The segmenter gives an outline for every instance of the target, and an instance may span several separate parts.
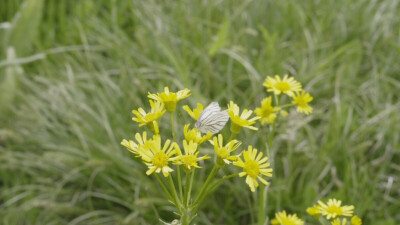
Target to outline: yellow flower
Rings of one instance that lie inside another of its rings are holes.
[[[184,134],[185,138],[188,142],[192,141],[195,143],[199,144],[199,145],[204,142],[208,140],[212,137],[212,133],[210,132],[209,131],[206,135],[202,136],[202,133],[195,128],[189,130],[189,128],[190,124],[186,124],[184,128]]]
[[[214,137],[212,142],[210,139],[210,142],[214,147],[217,157],[217,164],[220,166],[224,166],[225,164],[229,164],[232,162],[230,161],[235,161],[237,160],[237,156],[230,156],[231,152],[235,151],[241,144],[241,142],[236,140],[229,141],[224,147],[223,142],[223,136],[219,133],[218,137]]]
[[[362,225],[362,221],[359,217],[355,215],[355,216],[352,217],[350,224],[353,225]]]
[[[197,150],[198,144],[192,141],[188,143],[185,139],[183,142],[184,150],[184,154],[181,153],[179,148],[179,155],[172,160],[174,160],[174,164],[179,165],[183,165],[183,166],[186,171],[190,171],[194,169],[195,168],[200,168],[202,167],[198,166],[198,161],[203,160],[211,158],[207,156],[204,156],[197,158],[199,151]]]
[[[289,96],[293,96],[293,95],[295,91],[299,91],[302,89],[301,84],[292,77],[288,78],[288,74],[287,76],[286,74],[282,80],[278,75],[275,75],[275,78],[268,76],[263,84],[267,89],[268,92],[272,92],[276,95],[278,95],[282,93],[286,94]]]
[[[164,105],[162,102],[149,100],[151,107],[151,111],[147,114],[141,107],[137,110],[132,110],[132,113],[137,117],[133,117],[132,120],[137,122],[139,123],[139,127],[146,125],[152,132],[157,134],[158,132],[158,126],[157,119],[161,117],[165,112]]]
[[[271,96],[262,100],[261,107],[255,109],[255,113],[260,117],[261,117],[261,124],[270,124],[274,122],[277,117],[277,116],[275,113],[275,112],[280,110],[280,108],[278,107],[273,107],[272,104],[272,100]]]
[[[258,128],[251,126],[250,125],[254,124],[256,120],[260,119],[260,117],[256,116],[251,119],[247,120],[251,115],[253,111],[251,110],[244,109],[241,115],[239,115],[240,109],[233,101],[230,101],[227,111],[230,117],[232,122],[231,127],[230,129],[232,133],[236,134],[240,133],[241,129],[244,127],[254,130],[258,130]]]
[[[197,104],[197,108],[192,111],[188,105],[183,106],[183,108],[191,117],[197,121],[201,113],[204,109],[203,105],[199,103]]]
[[[140,133],[136,133],[135,136],[137,143],[131,140],[127,141],[129,140],[124,139],[122,140],[121,145],[125,146],[129,151],[136,155],[136,157],[141,157],[140,152],[140,148],[142,148],[147,142],[147,133],[145,132],[144,131],[142,136],[141,137]]]
[[[313,217],[318,219],[321,216],[320,207],[319,205],[315,205],[313,206],[306,209],[308,210],[306,210],[309,215],[313,216]]]
[[[338,216],[346,216],[351,217],[353,214],[354,208],[355,207],[351,205],[349,206],[341,206],[341,201],[339,200],[333,199],[329,199],[327,203],[328,204],[323,203],[322,201],[318,201],[318,202],[320,209],[320,213],[328,219],[328,220],[336,218]]]
[[[304,225],[304,221],[299,218],[298,218],[296,214],[289,214],[287,215],[285,211],[283,211],[275,214],[275,217],[271,222],[272,225]]]
[[[244,168],[244,172],[239,173],[239,176],[242,177],[247,175],[246,182],[249,186],[252,192],[255,192],[255,188],[259,186],[257,179],[263,183],[263,184],[268,185],[269,183],[263,178],[260,176],[263,175],[268,177],[272,177],[272,168],[269,168],[271,163],[267,163],[269,157],[264,157],[262,152],[258,153],[257,149],[253,149],[253,147],[249,146],[247,151],[243,151],[242,153],[244,157],[244,161],[240,158],[238,158],[238,161],[234,162],[233,165]]]
[[[168,163],[173,160],[172,156],[176,155],[180,149],[176,143],[171,144],[171,140],[167,140],[161,149],[161,137],[158,135],[154,135],[152,140],[149,140],[140,150],[140,154],[144,163],[148,166],[148,171],[146,171],[147,176],[154,172],[158,173],[162,172],[165,177],[169,177],[169,173],[173,171],[173,169],[169,167]]]
[[[313,98],[308,92],[307,94],[304,90],[300,92],[295,92],[297,93],[293,96],[293,101],[291,102],[295,104],[299,107],[297,107],[297,111],[301,113],[305,113],[307,115],[311,113],[312,113],[313,110],[311,106],[310,106],[307,104],[313,100]]]
[[[148,98],[163,102],[167,111],[171,112],[175,111],[177,102],[181,100],[190,96],[191,95],[190,90],[186,88],[183,90],[178,91],[177,93],[171,92],[170,92],[168,87],[164,87],[164,92],[155,94],[148,93]]]

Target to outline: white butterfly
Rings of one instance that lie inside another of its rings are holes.
[[[227,122],[229,118],[229,116],[226,110],[221,111],[221,109],[218,103],[216,102],[212,102],[203,110],[194,126],[202,133],[206,133],[211,132],[212,134],[216,134],[217,133],[224,127]]]

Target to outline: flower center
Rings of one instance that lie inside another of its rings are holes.
[[[286,225],[296,225],[295,221],[291,220],[293,219],[287,218],[281,218],[281,224]]]
[[[334,206],[329,206],[326,211],[327,211],[328,214],[337,215],[342,215],[343,213],[342,208],[339,206],[332,205]]]
[[[297,105],[301,107],[306,107],[307,105],[307,103],[303,97],[298,97],[296,100]]]
[[[183,164],[187,166],[195,166],[197,164],[196,157],[193,155],[185,155],[187,156],[182,156],[181,160],[182,164]]]
[[[290,86],[288,82],[282,81],[278,82],[277,82],[275,87],[277,87],[275,88],[283,92],[288,91],[290,90]]]
[[[192,141],[199,144],[202,143],[202,136],[200,132],[200,130],[199,132],[196,128],[192,128],[194,129],[187,131],[189,132],[184,133],[185,137],[185,138],[188,142]]]
[[[152,161],[153,165],[157,167],[158,168],[164,168],[162,167],[167,166],[168,162],[168,157],[164,152],[160,151],[161,152],[156,153],[154,156]]]
[[[249,176],[253,178],[257,178],[257,176],[258,176],[260,172],[260,168],[258,164],[255,160],[250,160],[245,163],[244,168],[246,172]]]
[[[223,159],[225,159],[229,157],[229,152],[226,147],[224,147],[220,149],[218,153],[218,156]]]
[[[271,107],[266,107],[268,108],[263,108],[262,113],[262,117],[267,117],[271,114],[273,113],[273,108]]]
[[[155,120],[157,120],[157,114],[155,113],[148,113],[144,118],[145,121],[147,121],[147,123],[152,122]]]

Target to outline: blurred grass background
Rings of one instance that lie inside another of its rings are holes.
[[[146,92],[161,92],[165,85],[174,90],[189,88],[194,94],[183,104],[208,103],[217,99],[223,106],[231,99],[243,107],[255,108],[266,94],[261,84],[267,75],[288,73],[296,77],[314,97],[314,112],[310,117],[293,113],[279,125],[279,133],[270,152],[274,173],[268,195],[268,216],[281,209],[300,215],[309,224],[315,224],[314,220],[305,214],[305,209],[321,198],[335,197],[356,206],[356,213],[368,224],[392,225],[400,224],[400,143],[399,139],[400,121],[400,2],[396,0],[305,0],[159,1],[31,0],[1,0],[0,8],[0,224],[47,224],[158,224],[158,217],[171,222],[175,217],[155,181],[145,175],[145,167],[119,144],[122,138],[133,138],[133,133],[139,131],[137,124],[132,122],[130,110],[147,106]],[[223,185],[207,199],[195,224],[250,224],[254,221],[252,195],[242,179],[235,179]],[[267,138],[267,128],[256,133],[249,131],[241,134],[240,138],[262,150]],[[161,128],[169,135],[167,117]],[[207,175],[203,169],[198,180]]]

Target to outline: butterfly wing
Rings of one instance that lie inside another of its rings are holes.
[[[204,119],[217,112],[220,112],[221,110],[221,109],[218,103],[217,102],[213,102],[211,103],[203,110],[198,119],[198,121],[203,121]]]
[[[211,116],[207,117],[205,121],[202,121],[202,125],[198,129],[200,132],[205,133],[212,132],[210,133],[215,134],[217,133],[224,127],[227,122],[229,118],[229,116],[227,112],[225,111],[221,111],[210,115]]]
[[[198,121],[196,122],[195,127],[202,133],[206,133],[210,132],[214,134],[218,133],[225,125],[228,121],[229,117],[228,113],[224,110],[225,111],[221,111],[221,109],[218,103],[217,102],[213,102],[208,106],[206,107],[200,115]]]

